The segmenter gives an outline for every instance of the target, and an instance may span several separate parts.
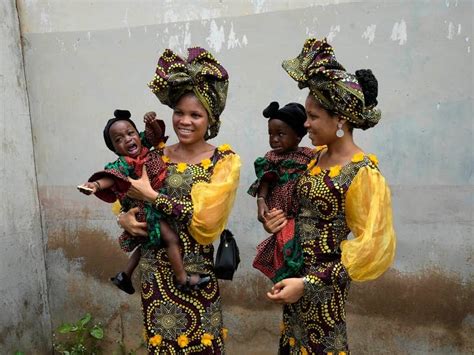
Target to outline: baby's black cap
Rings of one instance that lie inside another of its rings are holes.
[[[263,116],[270,119],[278,119],[284,122],[290,126],[300,138],[306,135],[307,131],[304,125],[306,118],[306,113],[305,109],[301,104],[292,102],[287,104],[283,107],[279,108],[279,102],[271,102],[263,111]]]

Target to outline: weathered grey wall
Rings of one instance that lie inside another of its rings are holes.
[[[242,265],[234,283],[223,283],[226,323],[230,330],[229,353],[275,353],[278,334],[279,310],[265,302],[263,295],[269,284],[251,266],[255,245],[265,236],[255,218],[255,202],[244,192],[253,179],[252,161],[267,150],[266,123],[260,112],[271,100],[304,102],[305,93],[281,70],[280,61],[298,54],[305,39],[310,36],[327,36],[335,48],[339,60],[351,71],[364,67],[372,68],[379,79],[379,101],[384,117],[376,129],[356,133],[356,139],[366,151],[378,154],[382,169],[392,187],[396,227],[399,243],[397,259],[392,269],[378,281],[353,285],[348,306],[348,326],[353,353],[469,353],[474,346],[470,335],[474,329],[472,257],[473,253],[472,230],[473,223],[472,130],[473,87],[472,74],[472,1],[232,1],[142,1],[36,1],[18,0],[25,47],[26,74],[33,126],[37,174],[46,240],[49,296],[53,325],[79,317],[84,311],[90,311],[109,326],[110,350],[117,339],[132,347],[138,345],[141,334],[141,316],[138,294],[131,297],[117,291],[107,279],[127,262],[117,245],[118,230],[108,207],[75,191],[75,186],[113,157],[102,142],[101,129],[116,107],[130,109],[138,123],[144,111],[154,110],[169,123],[170,110],[162,106],[145,86],[152,77],[158,55],[167,47],[183,52],[187,46],[201,45],[210,49],[229,71],[231,77],[228,104],[224,113],[221,133],[213,144],[231,143],[243,160],[241,188],[229,226],[238,238],[243,256]]]
[[[45,352],[51,348],[51,328],[46,283],[45,258],[45,246],[43,242],[36,176],[28,99],[26,89],[18,16],[14,0],[0,2],[0,98],[0,204],[0,353],[4,354],[19,350],[33,349],[39,352]]]

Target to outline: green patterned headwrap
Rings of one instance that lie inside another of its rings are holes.
[[[227,97],[228,83],[228,74],[224,67],[205,49],[198,47],[188,48],[188,57],[185,61],[171,50],[167,48],[159,59],[153,80],[148,84],[152,91],[158,98],[160,102],[172,108],[174,108],[181,97],[185,94],[191,92],[195,94],[198,99],[206,109],[209,115],[209,126],[205,136],[206,140],[215,137],[218,133],[220,125],[220,115],[224,109]]]
[[[326,38],[319,40],[315,38],[309,38],[304,44],[302,51],[296,58],[283,61],[282,66],[287,73],[297,82],[300,89],[308,87],[310,92],[325,109],[336,113],[342,118],[347,120],[356,128],[367,129],[376,125],[381,117],[381,111],[375,107],[377,103],[374,97],[372,104],[366,106],[366,101],[362,87],[362,83],[358,81],[358,76],[348,73],[345,69],[336,59],[332,46],[328,44]],[[375,91],[377,90],[375,80]],[[358,72],[368,72],[362,70]]]

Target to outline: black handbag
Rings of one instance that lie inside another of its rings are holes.
[[[240,262],[239,250],[236,242],[232,234],[229,230],[225,229],[221,234],[220,238],[220,242],[217,250],[214,268],[217,279],[232,280],[235,272]]]

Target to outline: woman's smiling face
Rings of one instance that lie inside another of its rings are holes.
[[[337,131],[338,117],[332,115],[318,103],[311,93],[309,94],[305,103],[305,107],[307,115],[307,119],[304,125],[308,132],[308,136],[314,146],[327,145],[337,139],[336,132]]]
[[[205,108],[194,94],[188,93],[181,97],[174,108],[172,119],[174,131],[177,135],[179,142],[185,144],[192,144],[204,139],[206,133],[208,128],[209,122],[208,114]]]

